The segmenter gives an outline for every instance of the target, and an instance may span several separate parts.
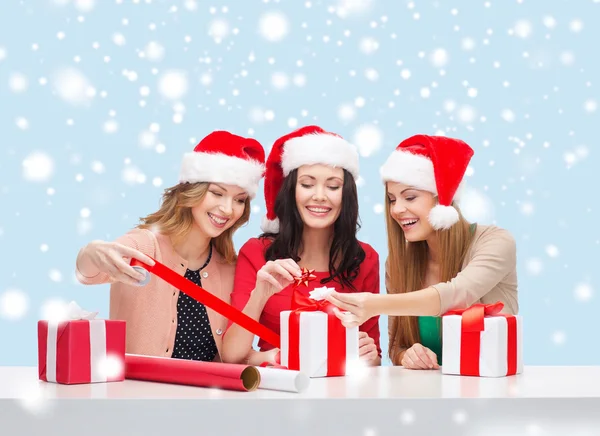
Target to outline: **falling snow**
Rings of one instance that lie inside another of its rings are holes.
[[[472,3],[468,11],[464,5],[408,1],[399,5],[390,0],[273,1],[212,5],[196,0],[173,2],[166,7],[155,1],[48,0],[43,7],[40,2],[7,2],[6,15],[18,19],[28,38],[0,38],[0,93],[5,122],[0,157],[0,242],[0,256],[7,261],[0,270],[0,333],[19,322],[24,333],[37,318],[58,318],[72,295],[108,316],[108,292],[81,292],[73,275],[75,258],[80,247],[93,239],[114,239],[136,225],[140,217],[156,210],[163,190],[177,183],[183,153],[188,152],[211,130],[224,129],[259,140],[268,152],[275,139],[295,128],[315,124],[339,134],[356,146],[360,155],[359,197],[361,226],[359,237],[378,250],[382,262],[387,256],[384,193],[378,170],[394,147],[407,137],[417,133],[462,138],[476,151],[466,170],[467,182],[458,205],[468,221],[509,229],[517,244],[519,303],[537,329],[526,329],[527,357],[537,364],[554,364],[561,349],[561,362],[581,363],[576,347],[582,310],[594,314],[600,309],[595,293],[600,237],[595,233],[600,211],[588,189],[597,178],[598,62],[588,53],[600,36],[591,14],[582,7],[521,1]],[[235,234],[235,247],[257,234],[265,209],[261,191],[253,201],[250,222]],[[33,365],[30,342],[22,333],[9,338],[0,334],[23,360],[16,363]],[[399,425],[417,424],[415,411],[399,410]],[[45,404],[35,391],[22,404],[33,411]],[[459,409],[449,416],[454,425],[468,425],[472,420]],[[18,242],[29,255],[25,263],[11,250]],[[546,308],[561,308],[561,317],[547,317]],[[39,274],[31,274],[27,263],[39,265]],[[378,427],[365,427],[365,434],[378,435]],[[592,349],[588,358],[598,360],[600,351]],[[387,331],[387,320],[381,317],[381,332]],[[110,26],[97,26],[104,19]]]

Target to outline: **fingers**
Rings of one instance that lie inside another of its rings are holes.
[[[358,357],[362,360],[367,361],[375,360],[378,356],[377,350],[375,346],[374,346],[366,353],[359,356],[361,357]]]
[[[361,348],[367,346],[371,344],[374,344],[374,342],[373,338],[369,337],[365,332],[359,332],[359,348]]]
[[[140,251],[123,245],[119,245],[118,250],[123,256],[121,257],[126,257],[136,259],[145,264],[150,266],[154,266],[155,262],[151,258]]]
[[[415,344],[412,348],[413,354],[410,355],[413,361],[419,365],[424,369],[430,369],[433,367],[433,363],[430,361],[429,357],[425,351],[424,347],[420,344]]]
[[[343,295],[336,292],[333,292],[325,298],[328,301],[339,308],[350,312],[354,312],[357,308],[357,307],[351,304],[346,303],[340,299],[339,300],[338,295]]]
[[[351,328],[359,326],[360,324],[354,315],[347,313],[342,312],[338,309],[337,308],[333,308],[333,312],[336,317],[341,321],[343,326],[347,328]]]
[[[283,286],[269,273],[263,270],[259,270],[257,274],[257,280],[261,280],[266,282],[273,286],[277,291],[283,290]]]
[[[333,291],[329,296],[341,302],[347,304],[345,305],[357,306],[360,304],[359,303],[355,296],[351,294],[347,293],[340,293],[336,291]]]
[[[142,282],[146,277],[146,275],[139,271],[136,271],[132,266],[128,264],[121,258],[112,258],[114,266],[118,269],[120,273],[130,278],[136,282]]]
[[[284,259],[280,260],[280,262],[292,268],[287,270],[291,272],[291,273],[298,277],[302,275],[301,269],[297,263],[292,259]]]
[[[434,353],[432,352],[428,348],[424,347],[420,344],[415,344],[414,348],[416,353],[419,358],[429,369],[433,369],[437,364],[437,360]],[[433,353],[434,358],[430,357]]]
[[[134,286],[139,286],[139,281],[122,272],[115,264],[110,264],[110,263],[106,265],[106,271],[111,278],[117,281]]]
[[[437,363],[437,356],[430,350],[422,345],[417,343],[415,344],[405,352],[403,362],[406,358],[407,368],[409,365],[411,369],[439,369],[439,365]]]
[[[403,367],[407,368],[408,369],[425,369],[420,366],[412,360],[411,356],[410,356],[407,351],[404,356],[401,363]]]
[[[426,353],[429,357],[429,358],[432,363],[433,364],[432,369],[439,369],[439,365],[437,361],[437,355],[431,350],[425,347]]]
[[[285,267],[281,264],[279,264],[275,263],[271,265],[271,273],[275,273],[279,275],[283,278],[290,282],[292,282],[294,278],[291,272]],[[290,268],[287,264],[286,267]]]

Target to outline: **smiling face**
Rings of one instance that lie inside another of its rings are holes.
[[[411,242],[427,240],[435,231],[430,224],[428,218],[430,211],[436,204],[435,195],[427,191],[419,190],[411,186],[395,182],[387,182],[386,186],[390,215],[400,226],[406,239]]]
[[[210,183],[203,199],[199,204],[191,208],[195,226],[200,229],[203,233],[211,238],[215,238],[234,225],[244,213],[246,201],[248,197],[248,193],[243,189],[237,186],[233,185]]]
[[[342,206],[342,190],[344,183],[344,171],[340,168],[335,168],[325,165],[318,164],[316,165],[305,165],[298,168],[295,199],[297,208],[303,222],[306,227],[317,229],[323,229],[331,227],[340,215]]]

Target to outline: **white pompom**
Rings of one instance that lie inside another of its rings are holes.
[[[459,221],[459,216],[458,212],[454,207],[450,206],[437,205],[433,207],[429,214],[428,219],[430,223],[435,230],[446,229],[450,228],[454,224]]]
[[[262,231],[266,233],[275,233],[273,234],[279,233],[279,221],[277,217],[273,220],[269,220],[265,215],[262,220],[261,227]]]

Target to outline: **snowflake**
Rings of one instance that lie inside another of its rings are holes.
[[[354,144],[358,147],[360,155],[364,157],[369,157],[381,147],[382,141],[382,132],[377,126],[368,124],[359,127],[354,134]]]
[[[168,99],[177,100],[183,97],[188,92],[188,82],[187,75],[184,71],[169,70],[160,77],[158,83],[158,90],[161,95]]]
[[[54,163],[51,157],[45,153],[40,151],[36,151],[28,155],[22,162],[24,180],[38,182],[43,182],[48,181],[53,174],[54,170]]]
[[[28,310],[29,300],[25,292],[17,289],[9,289],[0,295],[0,317],[11,320],[16,320],[22,318]]]
[[[274,42],[281,41],[286,36],[289,31],[289,24],[287,18],[283,13],[277,12],[270,12],[261,16],[259,23],[259,32],[267,41]]]

